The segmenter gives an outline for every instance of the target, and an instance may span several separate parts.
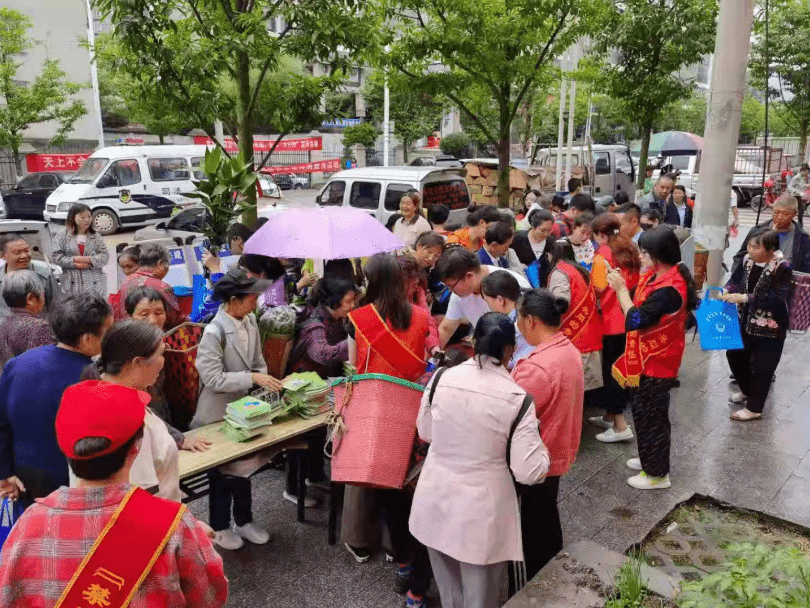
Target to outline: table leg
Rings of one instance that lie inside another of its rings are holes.
[[[337,515],[338,485],[330,481],[329,506],[328,531],[328,545],[335,545],[337,540],[336,536],[337,530]]]
[[[298,499],[297,510],[297,518],[300,523],[305,521],[306,484],[305,482],[307,471],[303,456],[306,452],[297,449],[293,454],[294,457],[298,459],[298,491],[297,495]]]

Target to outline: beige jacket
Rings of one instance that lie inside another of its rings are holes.
[[[472,359],[444,373],[435,392],[432,406],[429,402],[430,384],[424,393],[417,422],[420,437],[431,444],[416,490],[410,520],[410,531],[420,542],[462,562],[479,565],[523,560],[522,541],[518,504],[513,481],[506,459],[508,435],[526,394],[511,378],[506,369],[486,360],[480,369],[478,359]],[[532,406],[516,427],[511,446],[511,470],[518,482],[529,485],[541,482],[549,469],[550,461],[548,452],[540,437],[535,411]]]

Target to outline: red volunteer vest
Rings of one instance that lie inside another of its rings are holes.
[[[560,270],[568,277],[571,291],[571,302],[568,310],[562,320],[561,330],[577,348],[583,354],[602,350],[602,329],[600,316],[597,312],[597,304],[595,292],[592,283],[586,284],[585,280],[575,267],[569,264],[563,263],[557,265],[556,269]]]
[[[417,380],[425,372],[426,364],[424,357],[426,348],[425,344],[429,328],[429,313],[416,306],[412,306],[411,326],[404,330],[395,330],[381,317],[372,303],[350,312],[349,318],[356,330],[355,337],[357,345],[357,374],[378,373],[413,381]]]
[[[669,271],[657,279],[651,270],[642,276],[634,298],[634,305],[639,308],[654,291],[667,287],[674,287],[682,297],[682,304],[679,310],[662,318],[657,325],[645,329],[628,332],[625,354],[613,365],[613,376],[621,386],[638,386],[641,374],[655,378],[673,378],[677,377],[685,345],[685,327],[687,316],[686,304],[687,298],[687,285],[676,265]]]
[[[626,319],[623,311],[620,305],[615,291],[609,286],[599,294],[599,300],[601,305],[603,324],[603,331],[604,335],[618,335],[626,333]],[[638,285],[639,275],[637,271],[630,271],[618,267],[614,258],[612,252],[608,246],[604,245],[597,250],[597,255],[601,255],[612,268],[620,270],[630,292]]]

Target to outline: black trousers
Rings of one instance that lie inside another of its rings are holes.
[[[639,456],[643,470],[648,476],[663,477],[669,473],[670,467],[671,426],[668,414],[670,399],[669,392],[675,382],[675,378],[654,378],[642,375],[639,387],[632,392],[631,403]]]
[[[376,498],[390,536],[394,558],[397,563],[410,563],[413,568],[413,576],[410,589],[413,595],[421,598],[429,589],[432,576],[432,571],[428,554],[426,547],[414,538],[409,530],[408,522],[410,517],[413,499],[413,495],[410,491],[388,490],[376,490]]]
[[[252,506],[251,483],[250,478],[241,477],[224,474],[215,469],[208,472],[210,489],[209,502],[209,519],[210,525],[214,531],[222,531],[230,528],[231,520],[231,507],[233,504],[233,521],[238,526],[244,526],[252,521]]]
[[[326,479],[324,468],[324,447],[326,440],[326,428],[307,433],[304,437],[308,443],[308,450],[291,450],[286,453],[287,464],[286,491],[293,496],[297,496],[298,473],[299,467],[304,467],[306,471],[306,478],[312,482],[320,482]]]
[[[803,226],[803,219],[805,211],[805,202],[802,197],[796,196],[798,207],[798,222],[800,226]]]
[[[748,397],[746,408],[755,413],[762,413],[769,393],[773,377],[781,359],[785,338],[767,338],[750,336],[743,334],[744,349],[726,351],[728,362],[742,393]]]
[[[558,506],[560,476],[554,476],[545,478],[543,483],[530,486],[519,485],[522,536],[527,581],[532,579],[563,547],[563,537]]]
[[[612,365],[625,353],[626,341],[626,333],[616,335],[603,335],[602,370],[604,386],[598,390],[595,405],[603,409],[609,414],[620,414],[625,411],[627,403],[627,396],[625,390],[617,383],[612,374]]]

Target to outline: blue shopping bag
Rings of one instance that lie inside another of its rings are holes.
[[[710,299],[708,294],[712,291],[723,291],[718,287],[708,287],[701,303],[695,314],[697,320],[701,346],[705,350],[728,350],[743,349],[743,344],[737,306],[717,299]]]
[[[542,287],[540,284],[539,273],[539,262],[536,260],[526,267],[525,273],[532,287],[532,288],[536,289]]]
[[[0,549],[9,535],[12,527],[22,512],[22,504],[7,497],[0,504]]]

